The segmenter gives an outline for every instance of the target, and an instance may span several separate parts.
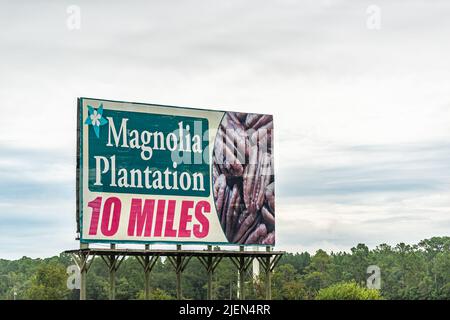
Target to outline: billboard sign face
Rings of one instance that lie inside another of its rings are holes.
[[[77,224],[81,242],[134,243],[165,243],[275,245],[275,207],[273,161],[273,119],[271,115],[266,115],[196,109],[83,98],[78,98],[77,214]]]

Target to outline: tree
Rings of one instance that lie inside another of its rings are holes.
[[[27,291],[26,298],[34,300],[56,300],[65,299],[69,292],[69,291],[66,285],[67,276],[65,268],[60,264],[45,264],[40,266],[32,279],[31,286]]]
[[[303,273],[305,268],[309,265],[311,261],[311,257],[309,253],[307,252],[303,252],[301,253],[285,253],[280,260],[279,265],[289,264],[293,266],[297,271],[300,275]]]
[[[316,300],[378,300],[382,299],[382,298],[378,290],[374,289],[369,289],[359,286],[356,282],[352,281],[353,282],[345,282],[332,285],[326,288],[321,289],[316,296]]]
[[[175,298],[174,297],[170,295],[165,291],[161,289],[158,288],[151,290],[149,299],[152,300],[172,300]],[[145,299],[145,293],[142,289],[138,294],[138,299],[143,300]]]
[[[350,261],[352,268],[352,277],[357,283],[361,285],[365,284],[367,276],[367,267],[370,265],[369,260],[369,248],[364,244],[358,244],[357,246],[351,249],[352,254],[350,256]]]
[[[327,253],[320,249],[312,256],[306,252],[284,255],[275,269],[272,278],[272,298],[277,299],[309,299],[322,298],[334,284],[353,283],[363,287],[367,278],[366,272],[368,265],[377,265],[381,271],[381,289],[379,293],[384,299],[450,299],[450,237],[434,237],[420,241],[417,245],[400,243],[394,247],[383,243],[371,251],[365,244],[359,244],[347,252]],[[0,299],[78,299],[78,291],[66,291],[66,267],[74,263],[71,256],[67,254],[60,255],[43,259],[23,257],[13,261],[0,259]],[[136,259],[131,257],[124,260],[116,274],[116,299],[132,299],[143,298],[144,280],[143,269]],[[150,275],[151,299],[167,299],[176,297],[176,279],[174,269],[167,259],[159,258]],[[229,259],[223,259],[213,274],[213,295],[215,299],[233,299],[237,297],[238,279],[236,267]],[[191,259],[182,277],[183,296],[188,299],[204,299],[206,295],[206,273],[204,267],[195,259]],[[107,267],[100,257],[95,257],[87,276],[87,298],[97,300],[109,298],[109,276]],[[265,298],[264,273],[255,282],[250,268],[245,275],[245,296],[250,299],[261,299]]]
[[[419,242],[419,247],[425,250],[426,253],[433,256],[440,252],[449,252],[450,250],[450,237],[431,237],[433,238],[423,240]]]
[[[282,289],[283,295],[283,299],[290,300],[304,300],[308,298],[308,296],[305,284],[299,279],[297,280],[288,282],[283,284]]]
[[[434,292],[433,298],[438,299],[450,299],[450,252],[448,251],[446,252],[441,252],[437,253],[432,261],[431,276],[433,284]]]
[[[319,249],[316,253],[311,259],[311,262],[309,266],[305,268],[305,274],[302,278],[307,288],[308,298],[313,299],[319,290],[329,285],[331,281],[330,271],[332,270],[332,260],[330,256],[323,250]]]
[[[285,264],[278,267],[274,273],[272,279],[272,299],[293,300],[299,300],[307,298],[307,293],[305,285],[298,274],[296,269],[290,264]]]
[[[321,272],[327,272],[331,264],[331,258],[324,250],[320,249],[316,251],[316,253],[311,259],[310,265],[304,270],[307,272],[316,271]]]

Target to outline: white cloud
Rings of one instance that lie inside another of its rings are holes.
[[[190,2],[138,1],[132,5],[116,2],[105,5],[81,0],[81,31],[69,31],[66,27],[66,8],[71,2],[32,2],[8,3],[0,13],[0,88],[0,150],[4,151],[0,160],[0,173],[9,179],[17,174],[18,185],[7,188],[4,183],[0,192],[1,208],[10,203],[21,212],[31,203],[40,203],[46,193],[58,191],[67,211],[74,208],[76,96],[85,96],[176,105],[273,113],[275,117],[277,182],[280,187],[278,223],[280,247],[294,250],[300,248],[314,250],[320,247],[347,249],[358,241],[374,244],[381,242],[417,241],[426,236],[444,234],[450,223],[445,211],[449,204],[441,199],[449,194],[448,139],[450,135],[449,58],[450,6],[447,1],[376,1],[382,11],[381,30],[372,32],[366,28],[366,8],[372,1],[238,1],[212,2],[203,0]],[[0,256],[15,257],[27,254],[50,254],[66,248],[73,238],[73,212],[65,212],[63,219],[46,231],[52,238],[40,238],[25,221],[16,239],[0,235]],[[313,198],[308,198],[307,187],[295,188],[286,170],[294,167],[299,181],[306,180],[318,191]],[[23,240],[27,234],[46,241],[46,245],[25,246]],[[33,150],[42,157],[8,154],[14,148],[18,150]],[[43,210],[34,214],[45,220],[57,212]],[[21,199],[23,190],[29,190],[32,195]],[[355,192],[355,188],[363,188],[365,192]],[[377,231],[366,231],[376,225]],[[2,209],[0,220],[7,213]],[[6,252],[6,247],[18,249]],[[303,232],[296,233],[292,226]]]

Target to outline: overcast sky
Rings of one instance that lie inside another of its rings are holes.
[[[76,97],[82,96],[226,110],[273,113],[275,118],[276,140],[277,248],[292,251],[347,250],[361,242],[373,247],[381,243],[417,242],[423,238],[450,235],[450,1],[391,0],[375,1],[304,0],[202,1],[0,1],[0,258],[49,256],[77,246],[75,230]],[[81,10],[80,30],[74,25],[72,3]]]

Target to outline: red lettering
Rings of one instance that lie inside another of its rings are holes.
[[[178,235],[180,237],[190,237],[192,231],[187,229],[187,224],[192,221],[192,217],[189,213],[189,209],[193,208],[194,204],[194,201],[182,201],[181,211],[180,216],[180,221]]]
[[[100,210],[102,201],[102,197],[96,197],[96,198],[88,203],[88,207],[92,208],[92,210],[91,221],[89,231],[89,235],[96,235],[98,230],[98,226],[100,215]]]
[[[165,200],[158,200],[157,211],[156,219],[155,224],[154,236],[157,237],[161,236],[162,234],[162,229],[164,220],[165,208]]]
[[[197,220],[200,224],[195,224],[193,228],[193,233],[195,237],[199,238],[203,238],[207,236],[209,232],[209,220],[205,217],[204,213],[210,213],[211,209],[209,202],[205,201],[199,201],[196,206],[195,211],[195,216]],[[200,230],[200,226],[201,224],[201,228]]]
[[[145,200],[144,204],[144,208],[142,209],[142,199],[132,199],[130,212],[130,216],[128,228],[128,236],[141,236],[145,226],[144,236],[149,237],[151,234],[153,219],[154,206],[155,202],[153,199],[149,199]]]
[[[119,198],[115,197],[111,197],[106,200],[104,205],[102,218],[101,229],[103,235],[108,236],[113,236],[117,232],[119,225],[121,209],[121,202]],[[113,206],[113,212],[111,218],[111,210]],[[111,224],[110,222],[111,219]]]
[[[173,229],[174,219],[175,209],[176,201],[174,200],[169,200],[168,204],[168,208],[166,220],[165,229],[165,236],[168,237],[176,237],[176,230]]]

